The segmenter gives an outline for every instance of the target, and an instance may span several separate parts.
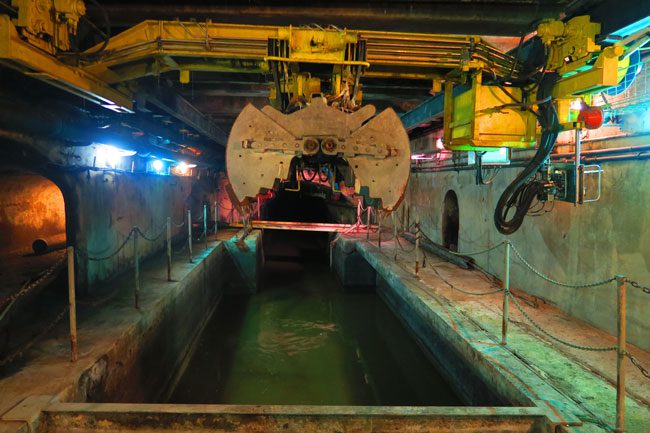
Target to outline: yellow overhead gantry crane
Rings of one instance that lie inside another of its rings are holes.
[[[333,27],[290,27],[221,24],[209,22],[145,21],[82,53],[70,53],[70,39],[85,11],[84,2],[75,0],[11,0],[19,16],[13,20],[7,15],[0,15],[0,63],[117,112],[131,112],[139,78],[177,71],[181,83],[189,82],[191,71],[268,73],[272,78],[268,88],[271,105],[260,111],[251,106],[245,108],[232,129],[226,151],[228,170],[237,201],[244,202],[288,178],[301,182],[304,166],[328,164],[331,177],[342,160],[353,172],[356,190],[381,201],[381,207],[390,212],[399,204],[409,177],[410,153],[408,138],[398,116],[389,108],[375,118],[373,106],[362,106],[362,76],[401,79],[431,79],[432,92],[444,92],[444,146],[453,150],[487,150],[504,147],[549,147],[548,128],[577,127],[568,107],[571,99],[617,84],[620,79],[619,68],[626,49],[622,43],[603,48],[595,43],[600,25],[589,22],[589,17],[577,17],[567,22],[547,20],[538,24],[537,33],[547,51],[546,61],[525,78],[520,75],[521,61],[496,49],[477,36],[418,34],[340,29]],[[455,95],[454,85],[468,85],[471,91]],[[552,108],[548,115],[554,119],[551,126],[541,115]],[[553,71],[553,80],[540,79]]]

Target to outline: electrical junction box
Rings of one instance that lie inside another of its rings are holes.
[[[443,144],[448,150],[463,151],[496,151],[503,147],[514,148],[532,148],[536,143],[537,120],[533,113],[518,106],[511,96],[507,92],[520,101],[522,96],[520,88],[511,88],[504,90],[498,86],[485,86],[481,84],[481,74],[474,75],[471,89],[457,96],[453,96],[451,85],[445,87],[444,128],[444,135]]]

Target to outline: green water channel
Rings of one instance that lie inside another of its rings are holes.
[[[262,289],[253,296],[225,296],[201,336],[193,356],[168,400],[172,403],[357,405],[463,405],[460,399],[422,352],[408,332],[376,293],[344,293],[336,278],[325,264],[311,262],[266,260]]]

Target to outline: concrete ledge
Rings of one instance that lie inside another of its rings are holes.
[[[506,347],[501,346],[480,324],[472,320],[447,300],[435,295],[428,286],[387,257],[376,247],[362,240],[349,237],[343,238],[338,242],[353,243],[356,249],[375,270],[384,282],[378,286],[378,290],[397,315],[413,333],[422,346],[455,383],[463,396],[470,402],[480,404],[485,397],[482,393],[486,390],[496,395],[501,401],[518,406],[545,407],[553,413],[554,422],[558,425],[583,425],[577,415],[589,416],[575,402],[550,385]]]
[[[424,432],[449,433],[461,431],[467,433],[548,433],[545,412],[535,408],[522,408],[486,407],[482,408],[454,407],[379,407],[357,406],[264,406],[200,405],[132,405],[110,404],[55,404],[45,409],[41,426],[41,433],[130,432],[155,431],[238,432],[292,433],[327,432]]]
[[[4,371],[5,376],[0,381],[0,419],[3,430],[15,424],[12,413],[24,401],[30,401],[32,395],[47,395],[60,401],[156,401],[159,394],[170,384],[170,375],[179,368],[191,346],[192,340],[204,326],[220,298],[229,273],[224,267],[226,252],[222,242],[211,240],[207,248],[197,247],[194,263],[189,263],[185,253],[175,254],[172,272],[175,281],[167,282],[164,258],[154,259],[144,263],[141,270],[141,284],[140,311],[133,307],[133,275],[126,275],[109,282],[108,292],[115,292],[115,296],[100,306],[78,305],[79,360],[74,364],[69,361],[67,325],[65,321],[57,326],[47,338],[40,341],[25,356],[23,363],[14,365]]]

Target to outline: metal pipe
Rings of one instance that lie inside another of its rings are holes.
[[[371,216],[371,207],[372,206],[368,205],[367,212],[367,222],[366,239],[368,242],[370,234]]]
[[[187,211],[187,216],[188,236],[188,240],[189,262],[193,264],[192,249],[192,224],[191,211],[189,208]]]
[[[69,318],[70,337],[71,357],[71,362],[76,362],[78,358],[77,322],[76,315],[76,304],[75,277],[74,262],[75,254],[73,246],[67,246],[67,260],[68,282]]]
[[[575,188],[574,207],[581,203],[581,198],[582,196],[581,191],[582,187],[581,182],[581,169],[582,171],[581,158],[582,145],[581,138],[581,128],[576,128],[574,133],[575,137],[574,156],[574,182]]]
[[[135,308],[139,309],[140,276],[139,260],[138,239],[139,230],[136,227],[134,230],[133,244],[134,252],[135,278],[135,283],[134,298]]]
[[[204,246],[207,250],[207,204],[203,204],[203,232],[204,242]]]
[[[505,346],[507,343],[507,336],[509,317],[509,307],[510,285],[510,251],[511,245],[509,240],[506,240],[504,244],[504,266],[503,289],[504,293],[503,297],[502,318],[502,335],[501,344]]]
[[[644,145],[640,146],[628,146],[604,149],[594,149],[581,151],[581,157],[584,162],[611,162],[629,160],[641,160],[650,158],[650,145]],[[446,164],[442,166],[412,168],[412,171],[421,172],[437,172],[475,170],[474,166]],[[495,165],[489,167],[512,168],[517,168],[524,167],[531,158],[513,158],[510,164]],[[551,160],[555,162],[574,162],[575,152],[570,153],[559,153],[551,155]],[[432,154],[438,153],[434,151]]]
[[[172,255],[171,234],[171,217],[167,217],[166,226],[166,238],[167,260],[167,281],[172,281],[171,276]]]
[[[419,274],[420,252],[419,250],[420,248],[420,219],[419,214],[416,214],[416,221],[415,226],[416,230],[415,245],[415,275],[418,276]]]
[[[218,199],[216,200],[214,204],[214,233],[216,237],[218,230]]]
[[[625,361],[626,351],[626,286],[627,278],[622,275],[617,275],[616,279],[618,298],[618,322],[617,367],[616,398],[616,424],[615,433],[623,433],[625,430],[625,400],[626,392],[625,388],[626,376],[626,365]]]
[[[381,240],[382,220],[382,214],[380,210],[377,211],[378,235],[378,248],[382,249],[381,248]]]

